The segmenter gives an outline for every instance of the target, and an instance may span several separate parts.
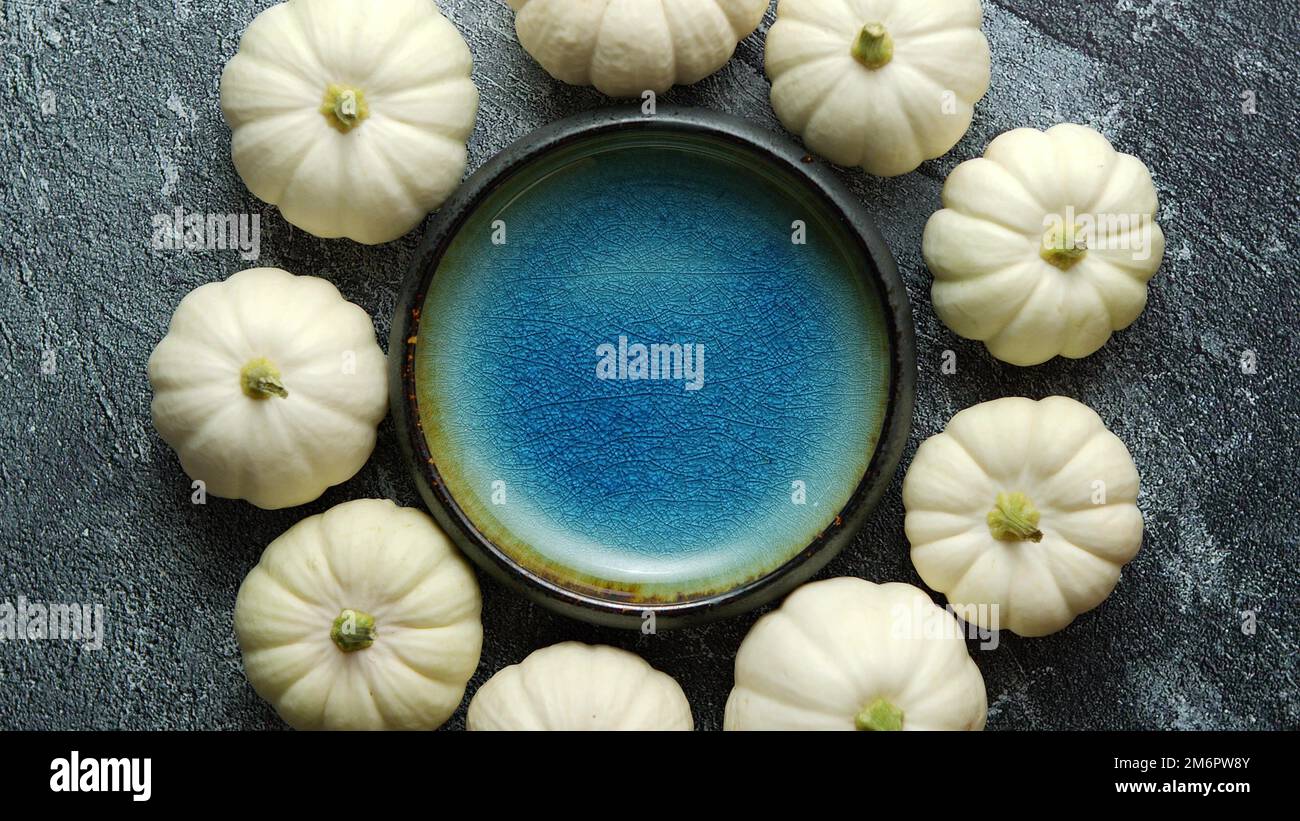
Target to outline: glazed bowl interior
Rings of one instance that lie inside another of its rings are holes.
[[[720,114],[663,110],[652,119],[632,110],[587,115],[551,126],[487,164],[440,213],[415,264],[394,327],[394,409],[423,494],[445,530],[483,567],[568,614],[605,624],[668,626],[754,607],[808,577],[849,540],[893,473],[911,416],[912,337],[906,299],[890,258],[864,212],[828,173],[778,138]]]

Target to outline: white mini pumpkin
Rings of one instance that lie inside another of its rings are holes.
[[[508,0],[516,14],[515,27],[520,44],[552,77],[573,85],[592,85],[610,97],[638,97],[648,90],[662,92],[676,84],[692,84],[717,71],[730,59],[738,42],[757,29],[770,0]]]
[[[724,730],[980,730],[986,722],[987,698],[983,678],[967,650],[960,622],[916,587],[901,583],[875,584],[858,578],[842,577],[807,584],[793,592],[778,609],[762,617],[743,640],[735,663],[735,685],[726,704]]]
[[[1042,132],[1024,127],[1001,134],[990,144],[983,157],[963,162],[948,177],[942,190],[943,209],[931,216],[923,235],[923,256],[934,277],[932,300],[937,316],[959,336],[982,341],[994,357],[1018,365],[1035,365],[1059,355],[1077,359],[1095,352],[1118,330],[1130,326],[1147,304],[1147,283],[1161,264],[1165,239],[1154,219],[1158,199],[1147,167],[1133,156],[1116,152],[1103,135],[1083,125],[1061,124]]]
[[[259,507],[272,509],[304,504],[354,475],[366,462],[376,443],[376,428],[387,410],[386,358],[376,342],[372,321],[363,309],[345,300],[331,283],[317,277],[297,276],[273,267],[242,270],[224,281],[199,286],[180,302],[166,334],[149,357],[148,376],[153,389],[152,417],[161,437],[175,450],[187,475],[203,482],[203,491],[214,496],[245,499]]]
[[[787,129],[801,135],[808,148],[837,164],[861,167],[874,175],[893,176],[912,171],[923,161],[944,155],[966,133],[973,116],[973,106],[989,88],[990,52],[981,28],[980,0],[781,0],[766,42],[766,71],[772,82],[771,99],[776,114]]]
[[[1138,472],[1126,447],[1090,408],[1070,398],[1054,396],[1038,401],[1015,397],[982,403],[955,414],[943,432],[921,443],[904,479],[905,529],[916,571],[928,586],[946,594],[957,614],[986,628],[1006,628],[1025,636],[1041,636],[1063,629],[1078,615],[1099,605],[1115,587],[1123,565],[1135,557],[1142,542],[1143,518],[1135,503],[1139,488]]]
[[[473,572],[425,513],[384,500],[368,499],[346,502],[298,523],[272,542],[239,588],[233,619],[249,682],[295,729],[436,729],[456,710],[478,662],[481,647],[480,596]]]
[[[537,650],[521,662],[498,671],[475,694],[468,709],[467,726],[468,730],[582,730],[593,731],[640,730],[692,730],[694,725],[689,703],[678,683],[631,652],[607,646],[593,646],[575,642],[565,642]]]
[[[234,166],[254,196],[278,206],[288,221],[320,237],[347,237],[370,245],[396,239],[412,229],[459,185],[467,160],[466,142],[475,122],[479,92],[470,78],[472,63],[469,49],[453,25],[440,14],[433,0],[292,0],[266,9],[252,21],[221,77],[221,107],[232,130]]]

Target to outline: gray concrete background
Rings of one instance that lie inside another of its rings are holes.
[[[990,728],[1296,728],[1300,723],[1297,683],[1297,326],[1297,109],[1295,79],[1300,9],[1294,0],[1175,1],[985,0],[985,26],[993,51],[993,82],[965,139],[948,155],[898,179],[841,173],[876,216],[909,287],[920,340],[918,408],[909,452],[963,406],[1009,394],[1073,396],[1093,406],[1131,449],[1142,474],[1146,543],[1108,602],[1059,634],[1029,641],[1005,634],[997,651],[975,653],[989,690]],[[371,462],[354,479],[303,508],[265,513],[239,501],[190,505],[188,480],[151,426],[145,362],[179,300],[190,289],[248,266],[232,252],[161,252],[150,249],[151,216],[173,210],[259,213],[263,227],[261,264],[327,277],[374,316],[379,339],[386,340],[394,298],[419,232],[379,248],[318,239],[294,229],[245,190],[229,160],[229,133],[218,108],[218,76],[249,20],[270,2],[4,0],[0,68],[3,199],[0,394],[0,600],[101,602],[107,606],[107,639],[97,652],[65,642],[0,643],[0,728],[278,728],[284,726],[246,683],[231,628],[235,590],[266,544],[294,522],[347,499],[377,495],[419,505],[388,421]],[[1092,357],[1026,369],[1003,365],[940,325],[930,307],[919,237],[947,172],[1005,129],[1063,121],[1090,123],[1153,169],[1169,248],[1142,318]],[[495,671],[552,642],[575,639],[627,646],[682,681],[702,729],[719,727],[736,649],[755,616],[646,638],[560,619],[483,578],[485,645],[470,693]],[[501,0],[440,0],[471,45],[483,101],[470,148],[471,168],[542,123],[607,103],[599,93],[552,82],[517,46],[510,13]],[[666,99],[740,114],[776,130],[761,63],[765,23],[720,73]],[[899,492],[902,470],[863,534],[823,573],[919,583],[907,557]],[[945,348],[959,356],[955,376],[938,372]],[[1242,355],[1256,358],[1255,373],[1242,373]]]

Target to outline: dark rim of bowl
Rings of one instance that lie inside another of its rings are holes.
[[[642,627],[652,612],[654,629],[692,625],[749,611],[783,596],[816,574],[857,535],[893,478],[909,434],[913,411],[916,364],[914,331],[907,293],[889,250],[864,206],[822,161],[807,154],[787,138],[735,117],[704,109],[662,106],[650,117],[633,105],[581,113],[538,129],[490,159],[458,188],[433,218],[414,257],[397,303],[389,344],[390,394],[396,432],[422,497],[442,530],[485,572],[552,610],[593,624],[626,628]],[[837,215],[875,270],[862,272],[880,298],[889,328],[891,367],[889,396],[878,442],[867,469],[839,516],[809,545],[776,569],[727,591],[683,602],[647,602],[604,600],[568,589],[521,566],[483,535],[452,498],[430,456],[419,418],[413,368],[420,313],[428,286],[447,247],[471,213],[496,187],[531,161],[551,151],[597,134],[650,130],[709,136],[762,156],[803,183]]]

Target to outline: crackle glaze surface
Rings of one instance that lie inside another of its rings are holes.
[[[863,275],[869,263],[847,230],[802,181],[755,155],[710,138],[660,133],[589,137],[536,160],[493,191],[466,220],[444,254],[426,293],[416,351],[416,381],[421,421],[435,465],[456,503],[482,533],[519,563],[571,588],[658,599],[690,599],[733,586],[775,569],[812,542],[846,504],[867,468],[881,428],[890,377],[888,332],[877,290]],[[596,367],[622,345],[634,360],[636,344],[682,345],[684,366],[645,380]],[[802,221],[807,232],[795,242],[795,221]]]

